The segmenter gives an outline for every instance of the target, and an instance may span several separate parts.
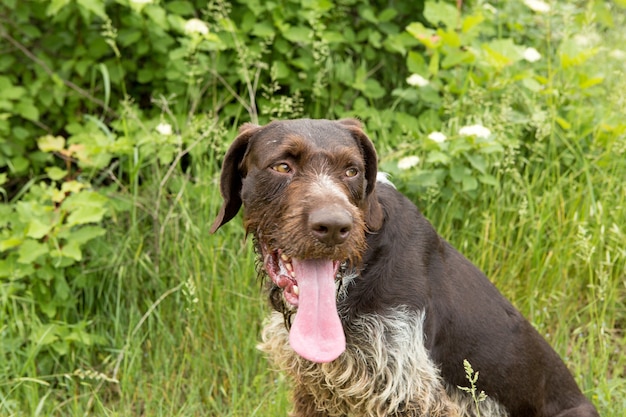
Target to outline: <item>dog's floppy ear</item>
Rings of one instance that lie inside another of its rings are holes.
[[[366,188],[366,206],[364,209],[366,216],[366,223],[370,231],[374,231],[379,230],[382,226],[384,218],[382,208],[374,192],[377,179],[377,155],[373,143],[365,133],[359,120],[352,118],[339,120],[339,123],[351,132],[353,136],[359,143],[364,159],[366,170],[365,176],[367,181]]]
[[[239,130],[239,134],[228,150],[225,156],[222,168],[220,180],[220,190],[224,201],[218,214],[210,230],[210,233],[215,233],[219,227],[231,220],[238,212],[242,204],[241,196],[242,178],[240,167],[246,153],[250,139],[261,127],[250,123],[245,123]]]

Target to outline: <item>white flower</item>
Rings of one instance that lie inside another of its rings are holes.
[[[589,48],[594,46],[603,41],[597,32],[588,32],[584,34],[576,34],[573,38],[574,42],[581,47],[585,48]]]
[[[524,3],[532,10],[539,13],[546,13],[550,11],[550,5],[547,3],[541,0],[524,0]]]
[[[161,122],[158,126],[157,124],[156,128],[155,128],[158,133],[162,135],[167,136],[171,135],[173,132],[172,126],[170,124]]]
[[[541,55],[535,48],[529,47],[530,48],[526,48],[523,52],[523,59],[524,59],[529,62],[535,62],[541,59]]]
[[[487,128],[481,125],[469,125],[463,127],[459,130],[459,134],[463,136],[473,136],[481,138],[486,138],[491,135],[491,131]]]
[[[622,60],[626,59],[626,54],[624,51],[617,49],[613,49],[609,54],[610,57],[618,60]]]
[[[201,20],[196,18],[192,18],[187,21],[184,28],[185,32],[189,34],[193,34],[197,33],[201,35],[206,35],[209,33],[209,29],[206,23]]]
[[[429,139],[435,142],[440,143],[444,142],[447,138],[447,136],[441,132],[436,131],[432,131],[428,136]]]
[[[402,158],[398,161],[398,168],[402,170],[406,170],[411,168],[415,166],[419,163],[420,159],[418,156],[414,155],[413,156],[409,156]]]
[[[412,74],[411,76],[406,79],[408,80],[406,80],[408,84],[414,86],[423,87],[429,84],[429,81],[420,75],[418,74]]]
[[[524,0],[524,3],[532,10],[539,13],[546,13],[550,11],[550,5],[547,3],[541,0]]]

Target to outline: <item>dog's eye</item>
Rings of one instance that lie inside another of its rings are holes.
[[[280,163],[273,165],[271,168],[275,171],[281,173],[289,173],[292,171],[290,166],[286,163]]]
[[[348,168],[345,172],[346,177],[355,177],[359,172],[357,168],[351,167],[353,168]]]

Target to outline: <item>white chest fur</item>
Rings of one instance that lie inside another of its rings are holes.
[[[344,323],[347,344],[345,352],[333,362],[322,364],[313,363],[298,356],[289,345],[288,334],[281,314],[274,312],[264,328],[259,348],[267,353],[273,363],[293,377],[298,390],[305,390],[315,401],[317,408],[329,416],[379,417],[386,416],[473,416],[475,407],[469,395],[454,387],[447,387],[440,376],[439,369],[433,364],[424,345],[423,331],[424,313],[413,312],[403,308],[397,308],[383,315],[377,314],[364,315],[349,323]],[[489,400],[480,403],[481,416],[503,416],[507,415],[496,402]]]

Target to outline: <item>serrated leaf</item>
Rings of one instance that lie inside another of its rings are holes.
[[[38,258],[43,255],[47,254],[49,252],[49,248],[47,244],[41,243],[31,239],[26,239],[19,248],[18,253],[18,262],[24,264],[29,264],[33,262]]]
[[[44,152],[59,152],[63,150],[65,146],[65,140],[63,137],[59,136],[46,135],[46,136],[41,137],[37,140],[37,144],[40,150]]]

